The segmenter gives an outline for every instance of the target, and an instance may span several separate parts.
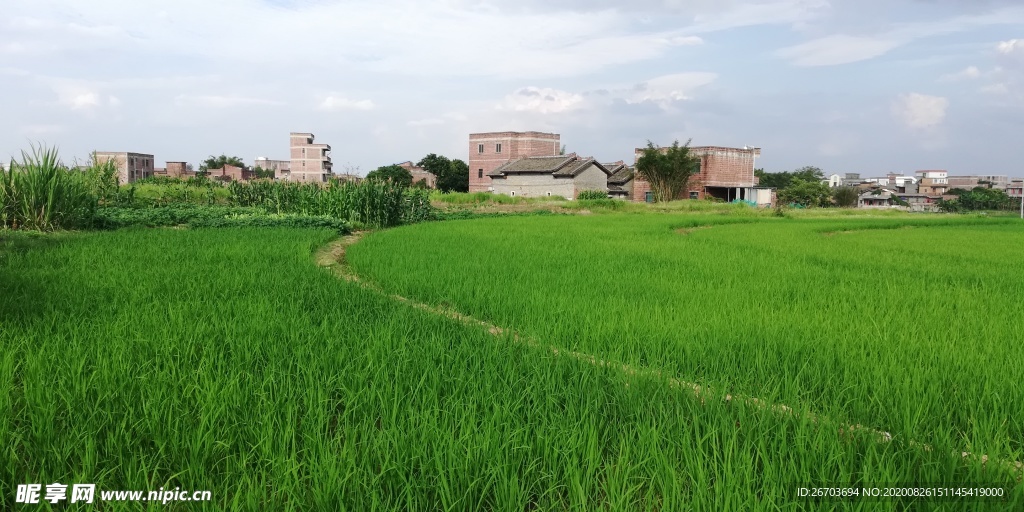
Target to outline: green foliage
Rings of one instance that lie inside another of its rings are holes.
[[[601,190],[582,190],[577,196],[577,200],[595,200],[608,199],[608,192]]]
[[[61,161],[56,149],[33,145],[30,152],[22,151],[21,162],[12,161],[8,169],[0,172],[0,228],[23,229],[49,231],[60,229],[77,229],[89,227],[93,221],[93,216],[99,204],[91,188],[106,186],[93,181],[96,176],[67,168]]]
[[[430,153],[415,164],[423,168],[437,177],[436,188],[444,192],[467,192],[469,184],[469,169],[467,164],[463,161],[459,159],[452,159],[432,153]]]
[[[954,212],[1014,210],[1019,206],[1020,202],[1010,198],[1004,190],[978,186],[969,191],[962,189],[953,189],[948,192],[959,197],[952,200],[940,200],[938,204],[940,209],[947,212]]]
[[[275,173],[273,169],[265,169],[257,165],[253,170],[253,174],[256,179],[274,179]]]
[[[119,179],[117,166],[115,161],[111,159],[101,163],[97,163],[94,158],[91,163],[84,171],[86,181],[91,193],[98,199],[100,207],[110,204],[116,204],[124,200],[124,199],[119,187]]]
[[[220,169],[227,165],[243,168],[246,167],[242,159],[236,156],[228,156],[223,154],[219,156],[214,156],[212,155],[201,163],[198,173],[206,174],[209,171],[213,169]]]
[[[823,172],[820,168],[812,166],[806,166],[791,172],[766,173],[763,169],[755,169],[755,176],[758,177],[758,186],[775,188],[780,190],[789,187],[795,179],[807,182],[821,181],[825,179]]]
[[[412,185],[412,174],[406,169],[397,165],[381,166],[366,175],[366,181],[371,181],[384,182],[389,181],[397,186],[408,187]]]
[[[690,177],[700,171],[700,159],[689,154],[689,140],[681,146],[677,139],[669,148],[656,147],[650,140],[637,161],[636,172],[650,184],[655,202],[671,201],[678,198],[686,191],[686,187]]]
[[[847,208],[857,206],[859,198],[859,190],[855,187],[842,186],[832,189],[832,198],[836,206]]]
[[[800,205],[804,207],[821,207],[830,206],[832,194],[828,185],[819,181],[808,181],[798,178],[791,180],[787,187],[778,191],[777,196],[779,201],[787,203],[791,203]]]
[[[280,182],[232,182],[228,188],[230,194],[229,201],[233,206],[259,207],[274,213],[291,213],[335,218],[375,227],[387,227],[405,223],[421,222],[432,218],[434,210],[430,203],[430,191],[419,189],[408,189],[390,182],[369,179],[358,183],[333,181],[326,186],[310,183]]]

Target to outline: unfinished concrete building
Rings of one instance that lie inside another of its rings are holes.
[[[113,160],[118,171],[118,182],[121,184],[131,183],[138,180],[154,176],[154,156],[151,154],[146,154],[130,152],[105,152],[95,151],[93,154],[93,161],[97,164],[102,164]]]
[[[689,148],[690,155],[700,159],[700,170],[690,178],[687,191],[682,196],[675,199],[696,199],[715,198],[730,202],[736,200],[750,201],[762,205],[772,204],[772,189],[757,186],[757,181],[754,176],[755,160],[761,153],[761,148],[735,148],[712,146],[699,146]],[[634,177],[631,200],[652,202],[653,196],[649,183],[638,175]],[[645,148],[635,148],[635,161],[639,161]],[[661,151],[668,151],[666,147]]]
[[[326,183],[332,172],[332,164],[330,155],[331,147],[327,144],[315,144],[313,133],[299,132],[291,132],[290,137],[290,170],[288,174],[288,181]]]

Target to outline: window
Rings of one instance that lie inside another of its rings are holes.
[[[482,154],[483,152],[484,154],[484,144],[478,144],[478,153]]]
[[[478,179],[482,179],[483,177],[483,169],[478,169]]]
[[[510,195],[511,197],[515,197],[516,194],[515,191],[510,191]]]
[[[497,153],[501,153],[502,151],[502,144],[498,143],[495,147],[495,152]]]
[[[698,199],[699,195],[699,192],[695,191],[690,191],[689,194],[689,198],[692,199]]]

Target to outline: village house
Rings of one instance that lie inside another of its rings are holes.
[[[922,194],[933,196],[941,196],[946,194],[950,188],[947,171],[939,170],[923,170],[916,171],[915,175],[918,179],[918,192]]]
[[[102,164],[109,161],[113,161],[118,172],[118,182],[121,184],[131,183],[138,180],[154,176],[154,156],[151,154],[146,154],[130,152],[103,152],[95,151],[93,154],[93,162],[96,164]]]
[[[899,205],[894,198],[894,194],[890,190],[882,189],[878,189],[860,194],[858,201],[858,208],[891,208]]]
[[[908,204],[909,211],[914,212],[939,212],[938,203],[942,198],[938,196],[933,196],[917,193],[901,193],[897,192],[897,196],[904,202]]]
[[[260,168],[260,169],[273,171],[275,179],[282,180],[287,180],[290,176],[291,160],[276,160],[261,156],[255,158],[253,168]]]
[[[774,190],[767,187],[758,187],[756,178],[754,174],[755,160],[761,153],[761,148],[733,148],[713,146],[699,146],[689,148],[689,154],[700,159],[700,170],[690,178],[687,189],[683,196],[678,198],[701,199],[714,198],[729,202],[736,200],[749,201],[761,206],[774,204]],[[633,201],[653,202],[653,195],[649,183],[637,174],[633,180],[631,197]],[[644,148],[635,148],[635,162],[642,156]],[[660,148],[665,152],[669,148]]]
[[[417,166],[410,161],[408,161],[401,163],[395,164],[410,172],[412,179],[412,185],[421,182],[428,188],[435,189],[437,178],[434,174],[427,171],[422,167]]]
[[[167,161],[164,168],[154,168],[154,176],[161,177],[184,179],[195,175],[195,172],[191,171],[187,162],[175,162]]]
[[[208,169],[207,174],[207,178],[223,181],[245,181],[253,179],[254,175],[253,171],[240,167],[229,165],[225,165],[224,167],[216,169]]]
[[[632,197],[632,193],[634,177],[634,169],[628,166],[622,161],[617,162],[602,164],[609,171],[608,184],[608,192],[610,197],[616,199],[628,200]]]
[[[533,131],[521,132],[498,132],[474,133],[469,135],[469,155],[467,160],[470,171],[469,192],[484,192],[493,190],[491,174],[497,168],[511,161],[524,157],[558,156],[561,152],[560,135]]]
[[[584,158],[573,154],[541,157],[523,157],[506,163],[497,168],[488,175],[494,193],[512,196],[531,197],[547,197],[558,196],[570,199],[576,199],[580,192],[587,190],[607,191],[609,172],[606,168],[591,157]]]
[[[314,144],[314,134],[305,132],[291,132],[290,137],[290,159],[289,170],[286,179],[290,181],[326,183],[332,172],[332,163],[330,155],[331,147],[327,144]]]

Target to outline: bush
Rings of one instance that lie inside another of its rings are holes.
[[[584,190],[579,193],[577,197],[578,200],[600,200],[609,198],[607,191],[599,190]]]
[[[9,169],[0,173],[0,227],[48,231],[59,229],[77,229],[91,226],[98,206],[96,196],[92,193],[85,173],[68,169],[59,159],[57,149],[32,146],[31,153],[22,152],[22,162],[12,161]]]

